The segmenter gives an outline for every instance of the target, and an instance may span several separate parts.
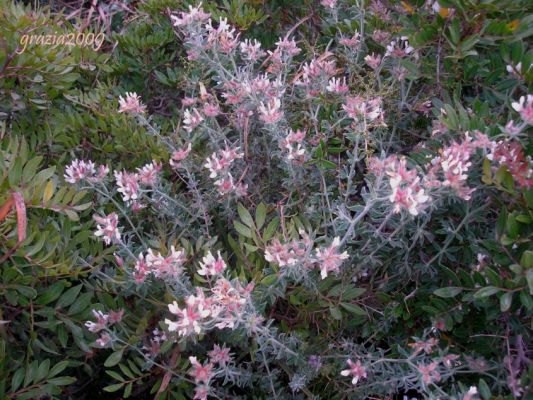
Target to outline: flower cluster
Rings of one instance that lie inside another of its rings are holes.
[[[346,112],[349,117],[357,121],[363,121],[367,124],[383,125],[384,113],[382,107],[381,108],[382,101],[379,97],[368,100],[360,96],[346,97],[346,103],[341,106]]]
[[[206,256],[205,256],[200,264],[201,268],[198,270],[198,274],[202,276],[215,276],[221,274],[226,268],[226,263],[222,258],[219,250],[217,259],[215,259],[210,250]]]
[[[137,168],[138,173],[132,173],[125,171],[114,171],[115,182],[116,182],[118,188],[117,190],[122,196],[123,201],[135,208],[142,208],[142,204],[138,201],[141,193],[141,189],[140,185],[148,186],[148,187],[157,185],[158,175],[162,168],[162,164],[152,161],[151,163],[147,164],[141,168]]]
[[[192,147],[191,143],[188,143],[187,146],[173,152],[170,159],[169,163],[172,167],[176,169],[181,168],[182,164],[181,162],[186,159],[189,154],[191,151]]]
[[[488,158],[496,162],[501,166],[505,166],[513,177],[514,181],[517,182],[520,187],[527,189],[533,187],[533,166],[531,156],[526,156],[523,147],[517,142],[507,141],[500,141],[494,145],[492,153],[488,155]]]
[[[352,376],[351,384],[356,385],[360,379],[367,378],[367,372],[366,368],[362,365],[360,361],[353,362],[350,358],[347,361],[349,368],[340,372],[342,376]]]
[[[181,274],[183,265],[186,259],[184,250],[176,250],[174,246],[171,246],[170,250],[166,257],[159,253],[154,252],[152,249],[149,249],[146,257],[140,252],[135,264],[133,274],[136,282],[141,283],[146,279],[148,275],[152,275],[157,278],[176,278]]]
[[[281,243],[279,239],[274,239],[265,249],[265,259],[282,267],[290,267],[298,264],[307,269],[317,266],[320,271],[322,279],[326,278],[330,272],[337,273],[343,261],[349,257],[347,252],[340,253],[338,250],[340,246],[340,237],[335,237],[329,246],[322,248],[316,248],[314,257],[312,254],[313,242],[302,230],[299,234],[304,238],[299,240],[295,240],[285,243]]]
[[[533,125],[533,95],[529,94],[526,96],[521,96],[518,102],[512,102],[513,109],[519,113],[523,121],[529,125]]]
[[[190,356],[189,359],[192,367],[188,374],[194,379],[196,385],[194,400],[206,400],[210,391],[210,381],[225,370],[229,364],[233,362],[233,359],[230,353],[230,348],[220,346],[215,343],[213,350],[208,352],[209,360],[202,365],[195,356]]]
[[[101,237],[106,245],[109,245],[114,242],[119,242],[121,238],[121,235],[118,228],[118,215],[114,212],[106,216],[100,217],[102,216],[94,215],[93,217],[97,223],[97,231],[93,234],[97,237]]]
[[[253,283],[244,288],[237,280],[233,281],[228,280],[222,276],[217,276],[217,279],[212,286],[207,292],[207,296],[202,289],[197,287],[195,295],[189,295],[185,300],[185,307],[181,309],[176,301],[168,306],[170,312],[179,318],[176,321],[165,319],[169,332],[176,332],[181,336],[187,336],[196,334],[216,328],[221,329],[228,328],[233,329],[240,324],[244,324],[246,315],[245,310],[247,304],[251,304],[250,294],[253,289]]]
[[[238,197],[246,195],[247,185],[240,181],[236,183],[230,171],[230,167],[235,160],[243,158],[244,154],[239,152],[239,148],[230,148],[227,144],[225,149],[214,153],[207,159],[204,165],[210,172],[210,178],[214,179],[218,178],[214,183],[221,195],[227,195],[234,192]]]
[[[126,97],[119,96],[119,113],[141,114],[146,112],[146,106],[141,103],[140,97],[136,93],[126,92]]]
[[[301,164],[304,162],[305,148],[302,147],[302,144],[305,137],[305,132],[301,130],[294,131],[290,130],[285,138],[282,140],[280,145],[281,149],[287,151],[287,158],[290,162],[295,163]]]
[[[64,177],[66,182],[73,184],[77,183],[81,181],[86,180],[90,182],[101,182],[109,172],[109,168],[103,165],[96,168],[95,164],[91,161],[86,161],[75,159],[70,165],[66,167]]]
[[[102,311],[92,310],[92,315],[96,318],[96,322],[91,321],[87,321],[85,324],[88,330],[94,333],[98,333],[121,321],[125,310],[112,311],[108,314],[104,314]],[[102,332],[96,342],[97,346],[103,347],[107,345],[112,339],[108,332]]]
[[[382,162],[375,158],[371,160],[371,164],[370,169],[378,176],[384,173],[389,177],[389,184],[392,192],[389,196],[389,201],[394,204],[393,212],[398,213],[402,210],[406,210],[412,215],[416,216],[426,205],[430,199],[421,183],[421,179],[416,169],[412,169],[408,168],[406,158],[399,159],[395,156],[391,156]]]
[[[390,44],[386,47],[386,51],[385,56],[390,56],[394,57],[401,58],[405,57],[415,51],[413,47],[409,45],[408,36],[402,36],[399,40],[397,39],[391,41]]]
[[[303,87],[305,89],[307,96],[312,97],[325,92],[327,87],[341,88],[341,91],[345,91],[341,84],[339,85],[340,81],[335,81],[334,86],[330,81],[337,72],[336,63],[332,58],[333,54],[329,52],[326,52],[302,66],[302,70],[299,75],[299,79],[295,80],[296,85]]]

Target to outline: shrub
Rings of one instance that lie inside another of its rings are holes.
[[[76,116],[54,115],[54,121],[65,121],[55,132],[89,128],[90,146],[64,141],[74,156],[64,167],[65,188],[52,197],[57,177],[32,178],[41,159],[29,159],[27,148],[16,139],[6,148],[1,225],[13,271],[3,277],[7,300],[25,317],[5,326],[12,337],[32,338],[29,346],[60,357],[55,337],[35,338],[35,326],[56,334],[62,347],[74,344],[60,354],[72,360],[50,371],[50,359],[14,346],[12,356],[25,369],[9,369],[2,378],[9,384],[6,395],[18,398],[61,393],[57,386],[73,381],[68,375],[56,383],[54,375],[81,364],[102,390],[125,397],[192,398],[382,398],[405,395],[439,399],[526,398],[531,395],[531,316],[533,288],[531,127],[533,111],[531,90],[530,9],[528,2],[513,2],[505,12],[489,3],[472,4],[459,0],[424,4],[323,0],[318,15],[301,18],[267,49],[252,34],[235,29],[226,18],[227,9],[240,29],[264,20],[257,6],[238,3],[191,5],[179,12],[172,3],[147,2],[137,10],[141,21],[124,29],[127,35],[119,38],[115,72],[131,70],[133,79],[70,90],[57,110],[72,110]],[[23,242],[24,211],[32,203],[67,215],[53,218],[48,211],[28,219],[37,239],[39,223],[55,222],[49,228],[64,253],[45,253],[70,265],[67,279],[58,279],[55,265],[47,269],[45,284],[28,271],[29,242]],[[73,244],[56,235],[78,231]],[[109,130],[124,146],[98,134]],[[164,106],[155,106],[157,92],[162,91]],[[67,220],[77,218],[81,212],[80,228]],[[84,390],[71,384],[66,393]],[[98,153],[100,143],[109,157]]]

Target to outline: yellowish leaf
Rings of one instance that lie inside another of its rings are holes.
[[[46,203],[51,199],[54,193],[55,187],[54,181],[53,180],[49,180],[45,188],[43,196],[43,202]]]

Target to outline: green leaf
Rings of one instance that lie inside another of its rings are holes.
[[[478,387],[479,393],[484,400],[489,400],[491,397],[491,391],[487,383],[481,378],[480,378],[478,383]]]
[[[47,359],[40,364],[36,374],[35,379],[34,377],[35,382],[39,382],[43,380],[48,374],[50,367],[50,361],[51,360]]]
[[[341,302],[340,305],[345,309],[351,313],[355,314],[356,315],[365,316],[368,314],[362,308],[357,305],[351,303],[347,303]]]
[[[511,292],[505,292],[500,298],[500,308],[502,312],[504,312],[508,311],[512,303],[512,299],[513,293]]]
[[[118,383],[116,384],[110,385],[103,388],[104,391],[109,392],[115,392],[119,390],[123,387],[125,383]]]
[[[266,241],[270,240],[276,232],[278,228],[280,222],[279,217],[275,217],[267,226],[265,230],[263,235],[263,239]]]
[[[58,386],[64,386],[69,385],[73,383],[77,380],[76,378],[67,376],[62,376],[64,377],[60,377],[49,379],[48,382],[50,384]]]
[[[106,370],[105,372],[113,378],[121,382],[124,382],[125,380],[118,372],[111,370]]]
[[[59,299],[56,304],[56,308],[63,308],[67,307],[73,303],[76,299],[83,286],[84,285],[80,284],[69,289],[64,293],[63,293]]]
[[[365,293],[367,289],[366,288],[362,288],[354,287],[351,285],[350,286],[347,290],[343,292],[342,297],[343,300],[352,300],[358,297],[359,297]]]
[[[251,228],[249,228],[237,221],[234,221],[234,226],[238,233],[245,237],[250,238],[252,238],[252,233],[250,229]]]
[[[22,172],[22,168],[23,162],[21,158],[17,157],[14,162],[10,167],[8,176],[8,180],[11,188],[15,188],[19,185]]]
[[[124,348],[121,349],[113,353],[108,357],[104,363],[105,368],[106,367],[112,367],[118,364],[121,360],[124,352]]]
[[[446,287],[444,288],[440,288],[435,290],[433,293],[437,296],[444,298],[451,298],[456,296],[464,290],[460,287]]]
[[[330,306],[329,309],[330,313],[334,319],[338,320],[342,320],[342,314],[338,307]]]
[[[35,298],[37,294],[37,291],[31,287],[27,286],[19,285],[13,285],[16,291],[28,298],[31,299]]]
[[[530,295],[532,295],[533,297],[533,268],[531,269],[529,269],[526,273],[526,277],[529,288]]]
[[[11,390],[14,392],[19,388],[23,380],[25,375],[25,371],[24,368],[18,368],[13,375],[11,383]]]
[[[245,225],[251,228],[255,227],[254,226],[254,223],[251,215],[247,209],[240,203],[238,203],[237,210],[241,220]]]
[[[51,378],[59,374],[64,371],[67,367],[69,363],[69,361],[67,360],[63,360],[54,365],[50,370],[48,374],[48,378]]]
[[[500,289],[496,287],[492,286],[488,286],[478,290],[474,295],[475,300],[476,299],[480,299],[488,297],[500,291]]]
[[[64,288],[64,285],[62,281],[58,282],[57,282],[46,289],[46,291],[37,298],[35,302],[40,305],[45,305],[50,303],[57,299],[61,294]]]
[[[524,306],[529,311],[533,309],[533,298],[524,290],[520,292],[520,300],[521,302]]]
[[[124,398],[129,398],[132,392],[133,382],[130,382],[126,387],[123,394]]]
[[[520,265],[525,268],[528,269],[533,269],[533,251],[529,250],[526,250],[522,255],[520,261]]]
[[[258,230],[262,228],[266,219],[267,212],[267,208],[264,203],[260,203],[257,207],[255,213],[255,220],[256,226]]]
[[[277,281],[278,277],[276,274],[270,274],[272,275],[268,275],[261,280],[261,284],[265,286],[270,286]]]
[[[319,159],[321,160],[318,160],[318,164],[322,167],[326,169],[336,169],[337,166],[338,165],[333,162],[328,160],[323,159]]]

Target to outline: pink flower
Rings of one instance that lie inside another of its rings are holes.
[[[200,114],[196,108],[193,108],[192,111],[188,109],[184,111],[184,117],[183,121],[184,125],[184,129],[188,132],[190,132],[200,124],[204,119],[201,114]]]
[[[112,339],[111,336],[107,333],[105,332],[100,335],[100,337],[96,340],[96,344],[101,347],[105,347]]]
[[[392,192],[388,200],[394,204],[393,212],[398,213],[404,208],[412,215],[416,216],[422,209],[425,203],[429,201],[429,196],[426,195],[424,189],[420,184],[420,179],[415,169],[408,171],[405,158],[398,160],[394,155],[383,162],[382,167],[386,169],[386,173],[389,177],[389,182]],[[376,160],[374,164],[376,167]]]
[[[449,368],[451,368],[453,365],[453,361],[459,359],[459,356],[455,354],[449,354],[445,356],[444,356],[442,361],[445,366]]]
[[[414,52],[414,48],[409,45],[408,38],[407,36],[403,36],[398,40],[394,40],[385,48],[387,49],[385,54],[386,56],[391,55],[394,57],[402,58]]]
[[[339,43],[343,45],[349,47],[353,47],[351,48],[358,46],[360,42],[360,34],[357,32],[355,32],[353,36],[350,38],[345,37],[341,37],[339,40]]]
[[[239,148],[231,149],[227,144],[225,149],[218,152],[218,155],[216,152],[212,154],[210,158],[207,158],[207,161],[204,165],[205,168],[209,169],[210,173],[210,178],[216,178],[220,174],[227,171],[233,162],[237,159],[243,158],[244,154],[238,152]]]
[[[169,252],[166,257],[156,253],[150,248],[146,257],[146,262],[148,265],[151,273],[158,278],[166,276],[175,277],[179,276],[182,271],[182,266],[185,261],[185,253],[182,249],[177,251],[173,245],[172,245]]]
[[[125,171],[123,172],[115,171],[114,175],[118,188],[118,192],[122,194],[123,201],[126,202],[137,200],[139,195],[139,174],[132,174]]]
[[[520,61],[516,66],[508,65],[506,66],[506,70],[513,76],[517,78],[521,78],[522,76],[522,64]]]
[[[293,56],[298,54],[302,51],[297,46],[295,41],[292,39],[289,40],[288,37],[283,38],[285,39],[280,39],[275,43],[278,49],[281,50],[291,56]]]
[[[487,157],[496,162],[500,165],[504,165],[520,187],[525,189],[533,187],[533,170],[532,161],[530,156],[526,156],[523,148],[519,142],[505,140],[498,142],[492,154]]]
[[[338,249],[340,245],[340,237],[335,237],[330,246],[322,250],[318,249],[316,251],[317,262],[319,263],[319,267],[321,271],[321,278],[323,279],[327,278],[328,272],[333,272],[337,273],[342,262],[349,257],[348,252],[339,253]]]
[[[476,386],[471,386],[465,395],[464,394],[463,400],[475,400],[479,398],[478,395],[478,391]]]
[[[210,13],[205,13],[202,8],[202,3],[200,3],[195,7],[189,4],[189,13],[184,12],[180,12],[178,16],[171,15],[171,19],[174,26],[180,26],[189,25],[194,22],[202,22],[206,20],[210,17]]]
[[[103,313],[102,311],[92,310],[92,314],[96,317],[97,321],[98,322],[87,321],[85,324],[89,331],[96,333],[100,331],[106,327],[108,322],[108,315]]]
[[[121,321],[124,314],[124,310],[122,309],[118,311],[110,311],[109,314],[108,320],[110,325],[112,325]]]
[[[440,373],[438,371],[438,364],[437,362],[433,362],[428,365],[419,364],[417,367],[419,372],[422,374],[422,379],[424,383],[429,384],[440,381],[441,377]]]
[[[158,174],[162,168],[162,164],[152,161],[151,163],[147,164],[141,168],[137,168],[138,174],[139,179],[141,183],[149,186],[153,186],[157,182]]]
[[[268,124],[274,124],[280,120],[283,116],[283,112],[280,110],[281,106],[281,102],[279,98],[271,98],[266,105],[262,101],[259,107],[260,116],[260,120]]]
[[[438,342],[438,340],[434,338],[431,338],[426,341],[417,341],[413,343],[410,343],[409,346],[413,348],[415,353],[425,352],[426,354],[430,354],[432,351],[433,347],[437,346]]]
[[[341,371],[341,375],[344,376],[348,376],[352,375],[353,377],[352,381],[351,381],[353,385],[356,385],[361,378],[365,378],[367,377],[367,373],[366,369],[361,363],[358,359],[358,361],[354,363],[351,359],[348,359],[347,362],[349,369],[348,369]]]
[[[97,223],[97,231],[93,234],[98,237],[102,236],[102,240],[103,239],[106,245],[110,245],[113,241],[120,241],[121,236],[118,227],[118,217],[116,213],[112,213],[108,215],[103,217],[101,217],[96,215],[93,217]]]
[[[123,113],[122,112],[135,114],[140,113],[144,113],[146,110],[146,106],[141,103],[140,98],[136,93],[126,92],[126,96],[125,100],[122,96],[119,96],[119,113]]]
[[[215,117],[221,113],[219,106],[217,104],[209,103],[205,103],[203,107],[203,111],[206,117]]]
[[[91,182],[98,182],[102,181],[109,171],[109,168],[106,166],[99,166],[97,172],[95,168],[95,164],[91,161],[86,161],[75,159],[70,165],[66,167],[64,177],[67,182],[73,184],[80,182],[82,180],[87,180]]]
[[[378,55],[375,55],[373,52],[372,55],[366,55],[364,59],[367,65],[374,69],[378,68],[381,63],[381,57],[378,53]]]
[[[281,143],[280,146],[282,150],[287,150],[288,152],[287,159],[292,162],[303,163],[304,159],[305,150],[302,146],[302,143],[305,136],[305,132],[300,130],[294,131],[290,130],[288,134],[285,138]]]
[[[266,53],[261,50],[261,44],[255,39],[252,40],[246,39],[240,43],[240,49],[244,60],[247,60],[253,62],[257,61],[259,58],[263,57]]]
[[[343,104],[342,107],[347,113],[349,117],[357,120],[361,117],[371,122],[383,123],[383,111],[381,107],[381,98],[376,98],[369,100],[367,100],[360,96],[355,96],[353,97],[347,97],[346,104]]]
[[[184,97],[182,100],[182,105],[186,107],[196,104],[197,100],[196,98],[192,97]]]
[[[399,81],[403,81],[406,77],[408,73],[408,70],[402,66],[400,65],[398,65],[393,67],[391,72],[393,77],[397,80]]]
[[[134,268],[134,277],[136,282],[139,283],[143,282],[146,276],[146,275],[150,273],[150,267],[146,261],[145,262],[144,254],[140,253],[136,261]]]
[[[229,172],[226,176],[214,182],[214,183],[218,190],[221,195],[226,195],[232,192],[236,189],[236,187],[234,183],[233,177]]]
[[[199,385],[195,387],[195,392],[193,400],[207,400],[209,392],[209,387],[206,385]]]
[[[517,126],[515,125],[513,120],[510,120],[505,126],[505,127],[504,131],[512,138],[516,136],[521,132],[522,128],[523,127]]]
[[[191,142],[187,144],[189,145],[178,150],[173,152],[171,158],[169,162],[172,167],[177,169],[181,167],[181,161],[183,161],[189,154],[192,148]]]
[[[197,384],[202,382],[203,383],[208,384],[213,374],[212,371],[213,365],[210,363],[203,365],[198,362],[196,357],[190,356],[189,361],[191,362],[193,369],[189,373],[194,379]]]
[[[295,253],[290,244],[282,244],[276,237],[265,249],[265,257],[266,261],[278,264],[281,268],[288,265],[294,265],[297,260]]]
[[[176,331],[181,336],[187,336],[194,333],[199,334],[202,332],[202,327],[201,322],[210,315],[209,305],[200,289],[197,289],[197,296],[189,295],[186,301],[186,306],[184,309],[180,309],[175,301],[171,304],[168,305],[169,311],[178,316],[178,321],[172,321],[168,319],[164,319],[169,331]]]
[[[385,31],[379,30],[374,30],[374,31],[371,36],[374,41],[380,44],[384,44],[385,43],[390,39],[390,33]]]
[[[327,8],[334,9],[336,9],[335,8],[337,4],[337,0],[321,0],[321,5],[322,5]]]
[[[530,125],[533,125],[533,95],[529,94],[526,96],[521,96],[518,102],[514,102],[511,104],[513,109],[519,113],[523,121]]]
[[[239,42],[238,38],[239,34],[235,35],[235,29],[230,27],[227,22],[227,18],[221,18],[219,21],[218,27],[214,29],[210,20],[206,26],[208,33],[208,43],[212,46],[216,43],[218,46],[218,50],[223,53],[228,54],[232,51],[238,46]]]
[[[330,59],[332,55],[330,52],[326,52],[317,58],[312,60],[308,63],[302,66],[302,78],[295,83],[299,85],[307,86],[314,82],[320,83],[324,80],[329,80],[329,78],[335,75],[337,71],[335,61]]]
[[[219,258],[215,259],[212,254],[210,250],[206,256],[205,256],[200,264],[201,268],[198,272],[199,275],[204,276],[212,276],[221,274],[226,268],[226,264],[222,258],[218,250],[218,257]]]
[[[332,77],[334,78],[331,78],[326,89],[327,91],[339,94],[348,92],[349,88],[347,84],[346,83],[346,77],[341,78],[343,79]]]
[[[218,363],[221,367],[225,367],[228,363],[232,361],[232,357],[230,354],[230,348],[222,347],[218,346],[220,345],[215,344],[213,350],[207,353],[209,354],[211,364],[212,363]]]

